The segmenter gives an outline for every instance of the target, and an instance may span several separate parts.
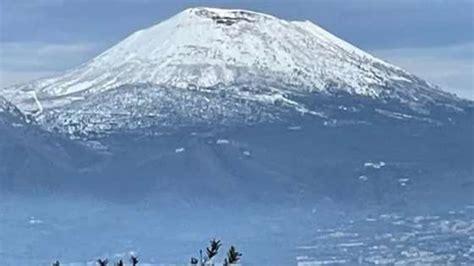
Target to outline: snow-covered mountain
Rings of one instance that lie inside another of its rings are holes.
[[[49,265],[53,259],[60,259],[61,264],[104,256],[117,259],[126,251],[136,251],[143,261],[176,263],[210,237],[217,236],[236,244],[245,255],[243,264],[264,265],[294,265],[296,255],[303,265],[316,258],[322,263],[362,264],[393,263],[473,264],[472,241],[474,194],[474,150],[473,103],[442,91],[435,86],[352,46],[310,22],[291,22],[251,11],[192,8],[184,11],[157,25],[135,33],[89,62],[58,76],[0,90],[0,224],[8,230],[0,230],[0,238],[9,241],[1,255],[5,265]]]
[[[398,68],[378,59],[342,40],[309,21],[286,21],[269,15],[243,10],[229,10],[210,8],[190,8],[152,27],[136,32],[90,61],[59,76],[3,89],[2,94],[24,111],[36,114],[46,127],[68,132],[99,132],[116,128],[140,128],[154,126],[187,126],[199,124],[226,124],[237,122],[285,120],[284,115],[290,113],[306,114],[325,119],[331,118],[331,113],[326,107],[314,103],[316,98],[346,95],[361,99],[373,100],[380,104],[397,103],[396,117],[429,116],[433,106],[441,106],[455,112],[462,112],[465,102]],[[342,112],[357,112],[361,110],[353,106],[339,106],[336,100],[332,102]],[[383,111],[392,116],[394,111],[388,107]]]

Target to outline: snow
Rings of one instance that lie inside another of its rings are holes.
[[[175,153],[181,153],[185,151],[185,148],[181,147],[176,149],[175,148]]]
[[[265,14],[243,10],[230,10],[211,8],[190,8],[156,25],[136,32],[90,61],[59,76],[4,89],[4,95],[23,110],[34,111],[39,107],[29,100],[33,97],[40,100],[44,108],[52,108],[64,105],[76,100],[75,98],[109,90],[125,84],[148,83],[183,89],[194,87],[199,90],[219,85],[229,86],[235,84],[255,84],[256,79],[260,84],[281,84],[279,91],[290,88],[299,92],[314,91],[324,91],[330,86],[352,93],[373,97],[387,94],[386,83],[407,82],[412,84],[414,77],[402,70],[374,57],[337,37],[311,22],[287,21]],[[285,93],[277,93],[275,98],[263,95],[258,96],[261,101],[273,101]],[[411,95],[417,91],[398,91],[394,95],[404,94]],[[32,91],[36,94],[27,93]]]
[[[294,131],[298,131],[302,129],[302,127],[300,126],[292,126],[288,127],[288,130]]]
[[[38,111],[37,114],[41,114],[43,112],[43,108],[39,100],[38,99],[35,91],[32,91],[32,93],[34,100],[38,107]]]
[[[58,76],[2,89],[1,94],[25,113],[32,113],[45,128],[57,130],[70,135],[111,132],[116,129],[131,129],[150,128],[157,125],[168,126],[219,123],[253,123],[280,120],[281,114],[296,111],[300,116],[309,115],[324,119],[329,118],[326,112],[309,106],[304,99],[319,94],[334,94],[340,91],[385,102],[392,98],[401,103],[409,110],[423,110],[423,106],[439,100],[452,102],[454,107],[457,98],[440,91],[434,86],[361,50],[309,21],[287,21],[267,14],[237,9],[230,10],[200,7],[187,9],[164,21],[148,28],[137,31],[91,60]],[[398,119],[420,119],[409,114],[394,112],[390,110],[377,110],[381,114]],[[339,121],[334,119],[324,125],[336,126]],[[352,107],[343,106],[341,110],[353,110]]]
[[[23,127],[26,123],[30,123],[31,122],[29,118],[24,115],[19,109],[10,102],[4,98],[5,97],[0,96],[0,124],[1,124],[7,121],[11,121],[7,124],[9,124],[14,127]]]
[[[34,217],[30,217],[29,221],[27,222],[32,225],[42,224],[43,222],[43,221]]]
[[[377,163],[372,162],[368,162],[364,163],[364,167],[367,168],[380,169],[386,165],[386,163],[382,161],[381,161]]]
[[[218,139],[217,141],[216,139],[216,144],[221,145],[225,144],[229,144],[230,142],[229,140],[225,139]]]

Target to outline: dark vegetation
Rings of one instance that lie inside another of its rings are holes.
[[[108,259],[101,260],[103,259],[98,259],[97,262],[98,265],[101,266],[106,266],[108,263]]]
[[[200,257],[199,259],[192,257],[190,263],[192,265],[197,265],[202,266],[207,265],[211,262],[214,257],[218,255],[220,247],[222,246],[221,240],[212,239],[209,244],[209,245],[206,249],[206,254],[203,258],[203,253],[200,249]],[[238,252],[232,244],[224,260],[224,266],[232,265],[238,263],[243,253]],[[106,259],[97,259],[96,263],[99,266],[107,266],[110,260]],[[137,256],[132,255],[129,260],[132,266],[137,266],[139,261]],[[120,259],[113,265],[118,266],[124,266],[124,263],[122,259]],[[58,261],[52,262],[52,266],[60,266],[60,262]]]
[[[234,246],[231,246],[228,252],[227,253],[227,257],[224,262],[224,265],[226,266],[231,264],[235,264],[239,261],[242,254],[238,252]]]
[[[221,241],[219,240],[214,239],[210,241],[209,245],[206,249],[206,255],[204,258],[202,255],[202,250],[200,250],[200,256],[199,260],[196,258],[192,257],[190,263],[192,265],[198,265],[202,266],[206,265],[211,262],[214,257],[218,255],[219,250],[222,245]],[[231,246],[224,261],[224,265],[229,265],[238,263],[242,254],[237,251],[234,246]]]

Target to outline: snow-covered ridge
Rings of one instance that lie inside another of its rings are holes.
[[[28,117],[23,114],[17,107],[5,99],[4,97],[0,96],[0,125],[4,123],[7,123],[16,125],[30,122]]]
[[[387,102],[398,102],[410,110],[427,114],[432,105],[456,106],[461,100],[414,76],[401,69],[374,57],[335,36],[309,21],[286,21],[270,15],[244,10],[230,10],[211,8],[190,8],[154,26],[136,32],[88,62],[59,76],[3,89],[0,93],[23,111],[32,113],[49,128],[64,127],[68,133],[72,124],[81,131],[99,131],[115,128],[136,128],[159,125],[173,126],[185,124],[204,124],[236,122],[279,120],[282,114],[294,113],[311,115],[321,118],[326,118],[325,110],[311,103],[315,95],[337,96],[341,93],[358,97],[365,97],[383,104]]]
[[[324,91],[330,88],[347,91],[351,93],[373,97],[396,93],[385,88],[392,83],[401,82],[408,84],[416,82],[421,90],[436,90],[428,84],[422,84],[413,76],[370,55],[329,33],[311,22],[286,21],[269,15],[243,10],[227,10],[211,8],[190,8],[154,26],[134,33],[124,40],[85,64],[69,71],[60,76],[36,81],[28,84],[7,88],[2,91],[3,95],[24,110],[31,111],[38,111],[38,104],[29,91],[35,91],[39,100],[45,108],[58,107],[73,101],[126,84],[149,83],[185,89],[190,88],[204,88],[220,85],[226,86],[238,83],[278,84],[282,87],[290,88],[300,91]],[[399,94],[411,95],[413,90],[395,91]]]

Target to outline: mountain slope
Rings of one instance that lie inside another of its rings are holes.
[[[64,176],[73,177],[77,170],[82,171],[86,170],[85,166],[90,167],[94,166],[94,160],[100,157],[91,151],[91,149],[80,143],[71,142],[70,140],[51,133],[44,130],[34,121],[32,117],[25,115],[17,108],[12,104],[0,96],[0,186],[2,190],[26,190],[33,193],[38,188],[57,188],[64,184]]]
[[[249,11],[206,8],[194,8],[186,10],[163,22],[135,33],[87,63],[69,71],[60,76],[4,89],[1,93],[24,111],[36,113],[48,128],[58,128],[67,132],[93,125],[92,132],[118,127],[150,127],[158,123],[136,122],[146,116],[162,125],[193,125],[205,122],[226,124],[226,121],[242,122],[249,121],[271,121],[284,119],[274,112],[307,114],[322,117],[328,117],[325,107],[308,105],[311,99],[329,96],[337,98],[340,94],[369,99],[381,104],[394,103],[407,112],[409,117],[411,112],[427,117],[435,106],[439,106],[454,112],[463,112],[466,106],[472,105],[396,67],[377,59],[329,33],[311,22],[287,21],[264,14]],[[134,117],[134,120],[122,121],[124,116]],[[351,108],[344,105],[341,110]],[[263,116],[253,116],[254,112]]]
[[[5,125],[12,126],[22,126],[24,123],[28,123],[29,121],[28,117],[23,114],[17,107],[8,101],[3,97],[0,96],[0,125],[7,126]]]

